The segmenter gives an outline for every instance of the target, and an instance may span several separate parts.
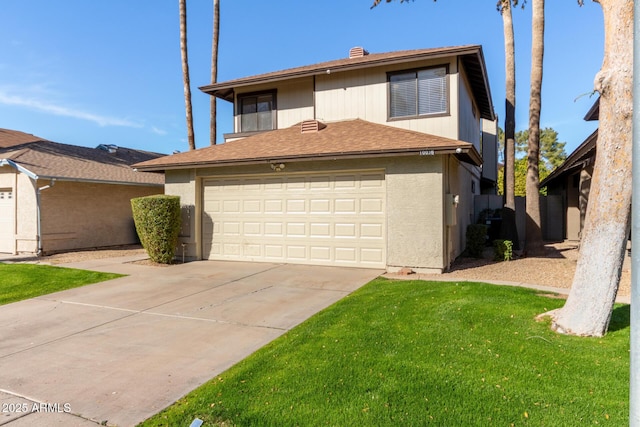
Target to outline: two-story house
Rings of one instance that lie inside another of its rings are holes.
[[[406,266],[418,272],[441,272],[464,250],[466,226],[473,221],[473,196],[496,182],[496,123],[485,65],[480,45],[370,54],[360,47],[352,49],[348,58],[227,81],[202,87],[203,92],[234,104],[234,133],[225,135],[225,143],[134,165],[140,171],[165,171],[166,194],[180,195],[182,204],[189,206],[182,238],[189,256],[197,259],[257,261],[382,268],[395,271]],[[482,170],[482,151],[492,158]]]

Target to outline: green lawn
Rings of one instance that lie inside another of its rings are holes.
[[[629,343],[629,305],[616,306],[608,336],[598,339],[561,336],[550,331],[548,322],[535,322],[535,315],[562,306],[563,300],[540,296],[528,289],[473,283],[450,283],[377,279],[278,339],[145,422],[146,426],[189,425],[196,416],[205,421],[204,426],[304,426],[308,425],[357,426],[439,425],[446,426],[531,426],[628,425]]]
[[[75,269],[32,264],[8,264],[0,263],[0,305],[76,287],[108,280],[123,276],[118,274],[97,272]]]

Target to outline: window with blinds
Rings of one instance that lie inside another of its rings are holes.
[[[239,96],[240,124],[241,132],[245,132],[271,130],[275,128],[275,94],[271,92],[256,94]]]
[[[426,115],[443,114],[448,112],[448,101],[447,74],[446,67],[440,67],[406,72],[396,73],[389,75],[389,96],[390,118],[412,117]]]

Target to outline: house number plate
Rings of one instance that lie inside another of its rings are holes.
[[[421,150],[419,154],[422,156],[431,156],[435,155],[435,151],[433,150]]]

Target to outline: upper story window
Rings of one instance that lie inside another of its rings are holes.
[[[448,113],[448,95],[447,72],[446,66],[389,74],[389,118],[406,118],[427,115],[438,115]]]
[[[241,95],[238,96],[238,103],[240,115],[240,132],[247,132],[273,130],[275,127],[275,115],[276,110],[275,103],[275,91],[255,94]]]

